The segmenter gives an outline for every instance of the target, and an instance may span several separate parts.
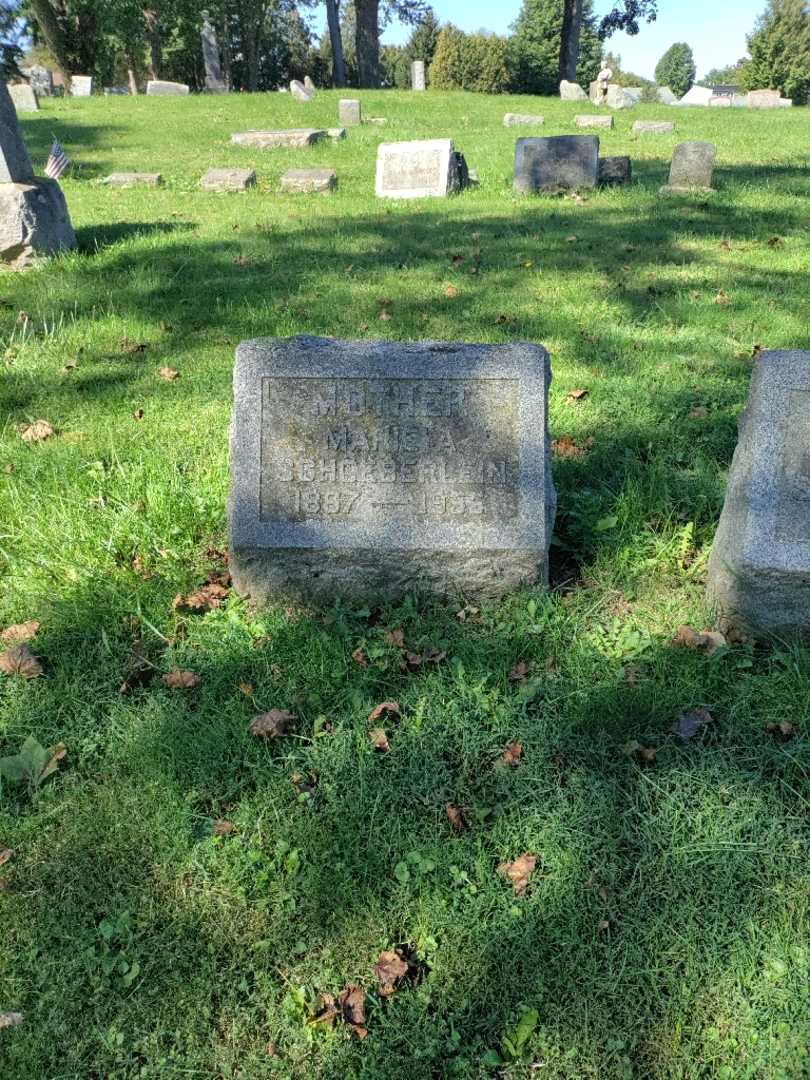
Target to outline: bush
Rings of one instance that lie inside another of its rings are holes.
[[[694,83],[696,75],[696,68],[692,48],[684,42],[674,44],[663,54],[655,68],[655,77],[659,86],[669,86],[673,92],[680,98],[687,93]]]
[[[486,93],[504,93],[509,87],[509,74],[507,64],[508,41],[504,38],[480,34],[469,35],[448,23],[441,31],[430,70],[430,81],[433,88],[448,90],[463,90]]]
[[[564,0],[524,0],[520,14],[513,28],[513,36],[510,40],[508,58],[510,74],[510,88],[513,92],[549,95],[556,95],[559,88],[559,59],[564,7]],[[597,76],[602,58],[602,46],[596,32],[591,0],[584,0],[577,79],[585,90]]]
[[[796,104],[804,104],[810,101],[810,16],[804,0],[770,0],[769,6],[753,35],[748,40],[750,59],[743,67],[743,85],[745,89],[778,89],[784,96],[792,98]]]

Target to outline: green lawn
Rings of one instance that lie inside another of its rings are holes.
[[[229,145],[233,130],[336,123],[338,93],[322,93],[307,107],[281,95],[52,101],[22,124],[39,168],[55,132],[76,163],[64,186],[81,249],[37,272],[0,278],[0,626],[39,620],[32,646],[46,673],[32,681],[0,674],[0,754],[14,754],[28,735],[68,748],[57,772],[38,786],[2,781],[0,846],[14,851],[0,871],[0,1011],[22,1011],[23,1024],[0,1030],[2,1080],[174,1077],[402,1080],[495,1075],[494,1050],[511,1078],[709,1078],[791,1080],[809,1076],[810,652],[791,640],[699,651],[670,644],[680,625],[707,628],[703,578],[749,378],[758,348],[810,348],[810,112],[641,108],[619,115],[601,150],[633,156],[635,184],[578,199],[515,198],[510,182],[517,131],[500,126],[504,111],[543,111],[542,135],[570,132],[583,104],[463,95],[362,93],[365,113],[389,118],[307,151],[255,151]],[[554,468],[560,497],[552,593],[528,592],[476,613],[411,598],[395,609],[254,612],[236,596],[206,614],[171,607],[223,568],[218,552],[227,545],[228,432],[233,351],[241,338],[306,333],[344,337],[543,342],[552,354],[551,434],[564,442]],[[374,165],[378,142],[452,135],[481,184],[453,200],[397,204],[373,199]],[[711,198],[660,198],[675,142],[705,137],[718,143],[717,193]],[[309,1024],[322,998],[356,984],[366,990],[367,1039],[346,1023]],[[281,172],[308,163],[335,167],[341,184],[334,196],[279,195]],[[260,186],[248,195],[212,195],[197,188],[208,166],[255,165]],[[397,992],[383,997],[373,970],[381,951],[398,947],[414,962]],[[97,179],[122,168],[162,171],[163,190],[106,190]],[[253,715],[276,707],[296,715],[287,737],[264,742],[247,731]],[[367,715],[381,701],[398,701],[402,715],[384,720],[390,752],[371,747]],[[701,705],[715,720],[688,743],[670,733],[675,716]],[[538,861],[522,897],[496,868],[528,852]],[[121,694],[135,647],[159,676]],[[636,118],[676,119],[675,136],[632,136]],[[446,651],[446,659],[403,671],[397,629],[411,652]],[[198,689],[170,690],[158,677],[178,667],[202,676]],[[28,446],[19,429],[43,417],[57,435]],[[633,740],[658,752],[648,766],[624,750]],[[783,720],[799,730],[783,742],[763,730]],[[510,742],[524,746],[515,768],[497,761]],[[446,805],[461,807],[467,827],[453,831]]]

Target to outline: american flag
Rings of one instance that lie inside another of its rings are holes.
[[[58,180],[66,170],[70,164],[70,160],[64,149],[55,137],[54,138],[48,159],[45,168],[45,175],[53,179]]]

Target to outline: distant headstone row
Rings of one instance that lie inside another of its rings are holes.
[[[655,92],[658,102],[668,105],[763,108],[791,107],[792,100],[781,96],[778,90],[767,89],[750,91],[746,94],[720,92],[716,89],[695,85],[679,100],[669,87],[657,87]],[[611,82],[613,72],[608,68],[603,68],[596,79],[590,84],[588,95],[578,84],[562,80],[559,86],[560,99],[567,101],[590,100],[594,104],[615,109],[631,108],[642,100],[643,88],[620,86]]]

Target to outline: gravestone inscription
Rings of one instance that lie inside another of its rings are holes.
[[[87,97],[92,95],[93,89],[93,77],[88,75],[71,75],[70,80],[70,92],[73,97]]]
[[[442,197],[462,189],[468,183],[469,173],[463,156],[455,151],[452,139],[441,139],[382,144],[378,148],[375,191],[378,197],[405,199],[409,198]]]
[[[27,111],[34,112],[39,110],[39,104],[37,95],[32,85],[25,83],[19,83],[17,84],[9,84],[8,89],[17,112]]]
[[[340,99],[338,111],[340,124],[348,126],[358,125],[362,123],[362,112],[361,101],[358,99]]]
[[[305,337],[244,342],[237,351],[231,443],[231,571],[237,589],[261,601],[290,595],[321,598],[399,596],[414,589],[496,596],[527,582],[546,581],[548,551],[556,504],[547,431],[548,353],[533,343],[492,346],[426,343],[346,342]]]
[[[747,406],[739,424],[739,439],[730,470],[726,497],[709,564],[708,594],[725,625],[756,633],[810,632],[810,351],[767,351],[760,354],[753,375]]]

